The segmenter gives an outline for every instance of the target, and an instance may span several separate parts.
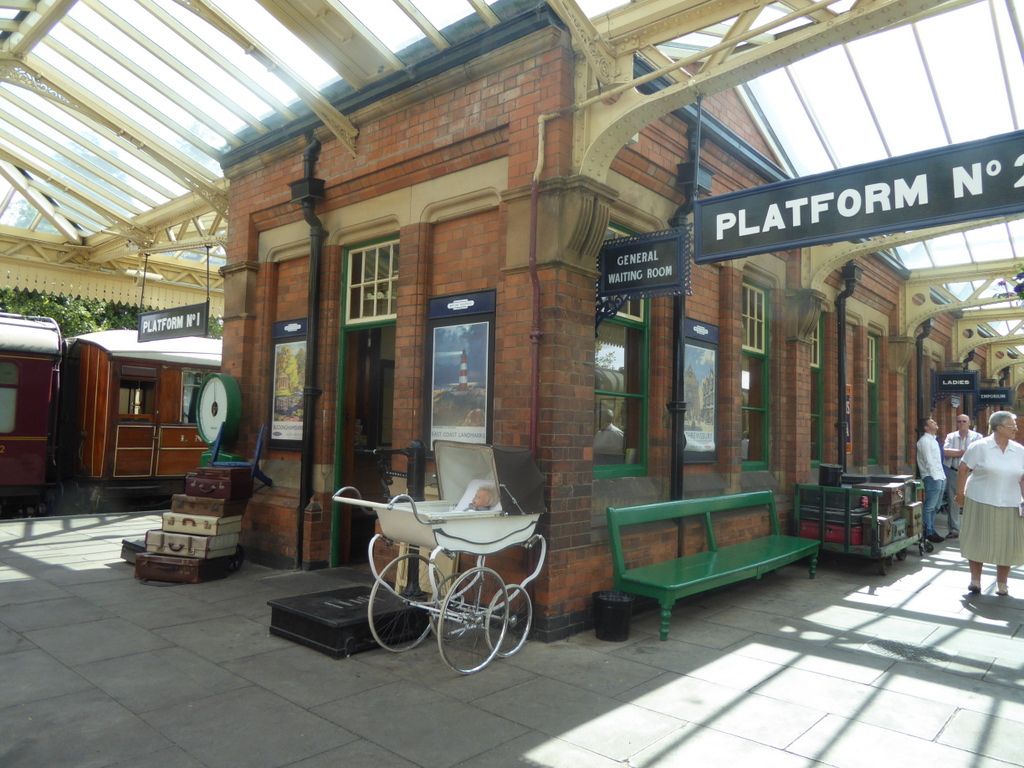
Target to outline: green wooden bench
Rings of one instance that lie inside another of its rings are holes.
[[[810,556],[810,578],[814,578],[820,541],[781,534],[772,491],[764,491],[715,497],[663,502],[637,506],[606,508],[614,572],[615,589],[657,599],[661,608],[660,640],[668,638],[672,606],[679,599],[749,578],[757,578],[786,564]],[[635,567],[627,566],[622,543],[623,527],[702,516],[707,545],[706,551],[669,560]],[[712,514],[765,506],[770,516],[770,533],[760,538],[718,548],[712,521]]]

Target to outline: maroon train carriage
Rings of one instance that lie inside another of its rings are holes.
[[[0,313],[0,517],[34,515],[41,512],[41,500],[45,488],[57,479],[53,453],[53,428],[62,346],[59,327],[53,319]]]

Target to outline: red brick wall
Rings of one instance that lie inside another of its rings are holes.
[[[518,207],[537,165],[538,116],[572,104],[575,56],[564,33],[548,30],[517,44],[518,59],[506,50],[492,52],[475,77],[420,89],[422,99],[402,101],[361,121],[356,156],[326,134],[315,174],[326,181],[326,194],[316,210],[346,228],[358,207],[479,167],[508,167],[503,177],[488,180],[505,202],[418,222],[411,203],[389,209],[400,243],[395,369],[394,444],[399,447],[424,436],[423,394],[428,365],[425,353],[427,303],[433,297],[483,290],[495,290],[493,442],[528,447],[530,437],[533,352],[539,359],[538,465],[547,478],[545,515],[539,527],[549,545],[547,566],[535,584],[536,620],[542,637],[559,637],[588,626],[591,592],[613,586],[604,519],[605,506],[665,499],[670,485],[670,424],[665,406],[671,398],[673,369],[672,298],[650,300],[648,476],[595,481],[592,462],[595,273],[592,258],[548,251],[536,270],[540,285],[539,334],[534,333],[533,283],[522,256],[528,236]],[[776,491],[783,529],[790,527],[791,484],[813,479],[809,444],[810,348],[804,339],[789,338],[787,314],[793,310],[788,292],[803,287],[807,254],[797,252],[693,267],[686,316],[719,327],[718,461],[685,466],[684,481],[689,495],[711,495],[768,486]],[[225,319],[225,368],[239,378],[253,410],[247,417],[248,440],[269,411],[272,323],[306,315],[308,259],[260,263],[255,292],[246,298],[248,310]],[[740,452],[741,284],[754,266],[772,273],[771,448],[768,473],[743,473]],[[258,261],[260,235],[303,219],[287,185],[302,176],[303,138],[232,170],[230,265]],[[677,163],[690,159],[685,124],[671,115],[645,128],[612,162],[613,177],[627,179],[632,194],[645,190],[646,217],[673,210],[685,200],[676,186]],[[316,465],[330,472],[342,459],[335,455],[344,248],[335,244],[324,248],[319,416],[316,421]],[[248,511],[245,544],[278,565],[297,554],[299,493],[284,483],[258,493]],[[907,377],[889,372],[887,342],[881,337],[880,391],[883,465],[892,472],[910,460],[914,414],[906,412],[907,397],[914,398],[913,360]],[[894,335],[903,335],[898,281],[891,268],[873,259],[861,259],[865,278],[851,302]],[[574,116],[547,122],[544,179],[552,183],[541,199],[542,212],[558,203],[557,183],[573,177]],[[835,314],[825,313],[824,443],[827,462],[833,462],[837,420]],[[866,323],[853,323],[848,331],[849,381],[853,384],[855,436],[859,447],[864,441]],[[715,194],[762,183],[724,147],[709,141],[702,146],[702,163],[714,171]],[[769,151],[735,93],[710,97],[703,106],[761,152]],[[627,557],[638,562],[676,552],[676,527],[665,526],[628,537]],[[303,518],[303,560],[320,565],[329,556],[331,514],[312,512]],[[725,515],[718,530],[721,545],[767,530],[764,513]],[[529,569],[529,554],[513,548],[494,561],[512,581]],[[578,221],[551,221],[539,232],[541,245],[563,242]],[[697,551],[703,544],[698,529],[684,529],[683,552]],[[271,450],[267,456],[281,468],[298,461],[295,451]],[[631,202],[612,203],[612,217],[634,215]],[[948,326],[938,325],[932,343],[949,348]],[[837,288],[834,276],[827,286],[826,310]],[[865,459],[861,446],[853,463]]]

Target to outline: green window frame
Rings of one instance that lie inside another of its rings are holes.
[[[871,334],[867,336],[867,464],[878,464],[880,451],[879,426],[879,345],[877,336]]]
[[[399,241],[396,237],[348,249],[346,256],[346,325],[394,320],[397,316],[397,287],[399,271]]]
[[[594,478],[641,476],[647,475],[649,359],[649,302],[637,299],[627,301],[615,316],[602,321],[598,326],[595,343],[594,411],[593,418]],[[606,239],[636,234],[611,226],[606,233]]]
[[[824,387],[822,367],[823,353],[823,337],[824,317],[819,317],[811,339],[811,357],[810,370],[811,400],[809,430],[810,428],[811,466],[816,467],[823,461],[824,451],[824,428],[823,417]]]
[[[743,470],[765,470],[769,468],[770,422],[769,399],[769,365],[770,343],[769,292],[765,289],[744,283],[742,290],[742,318],[743,338],[742,345],[741,396],[742,400],[741,455]]]

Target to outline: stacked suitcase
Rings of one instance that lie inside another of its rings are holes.
[[[186,477],[186,493],[173,495],[171,510],[163,514],[161,529],[148,530],[145,540],[145,551],[135,554],[135,578],[173,582],[196,583],[224,578],[241,564],[241,548],[238,543],[242,517],[253,488],[250,467],[203,467]]]

